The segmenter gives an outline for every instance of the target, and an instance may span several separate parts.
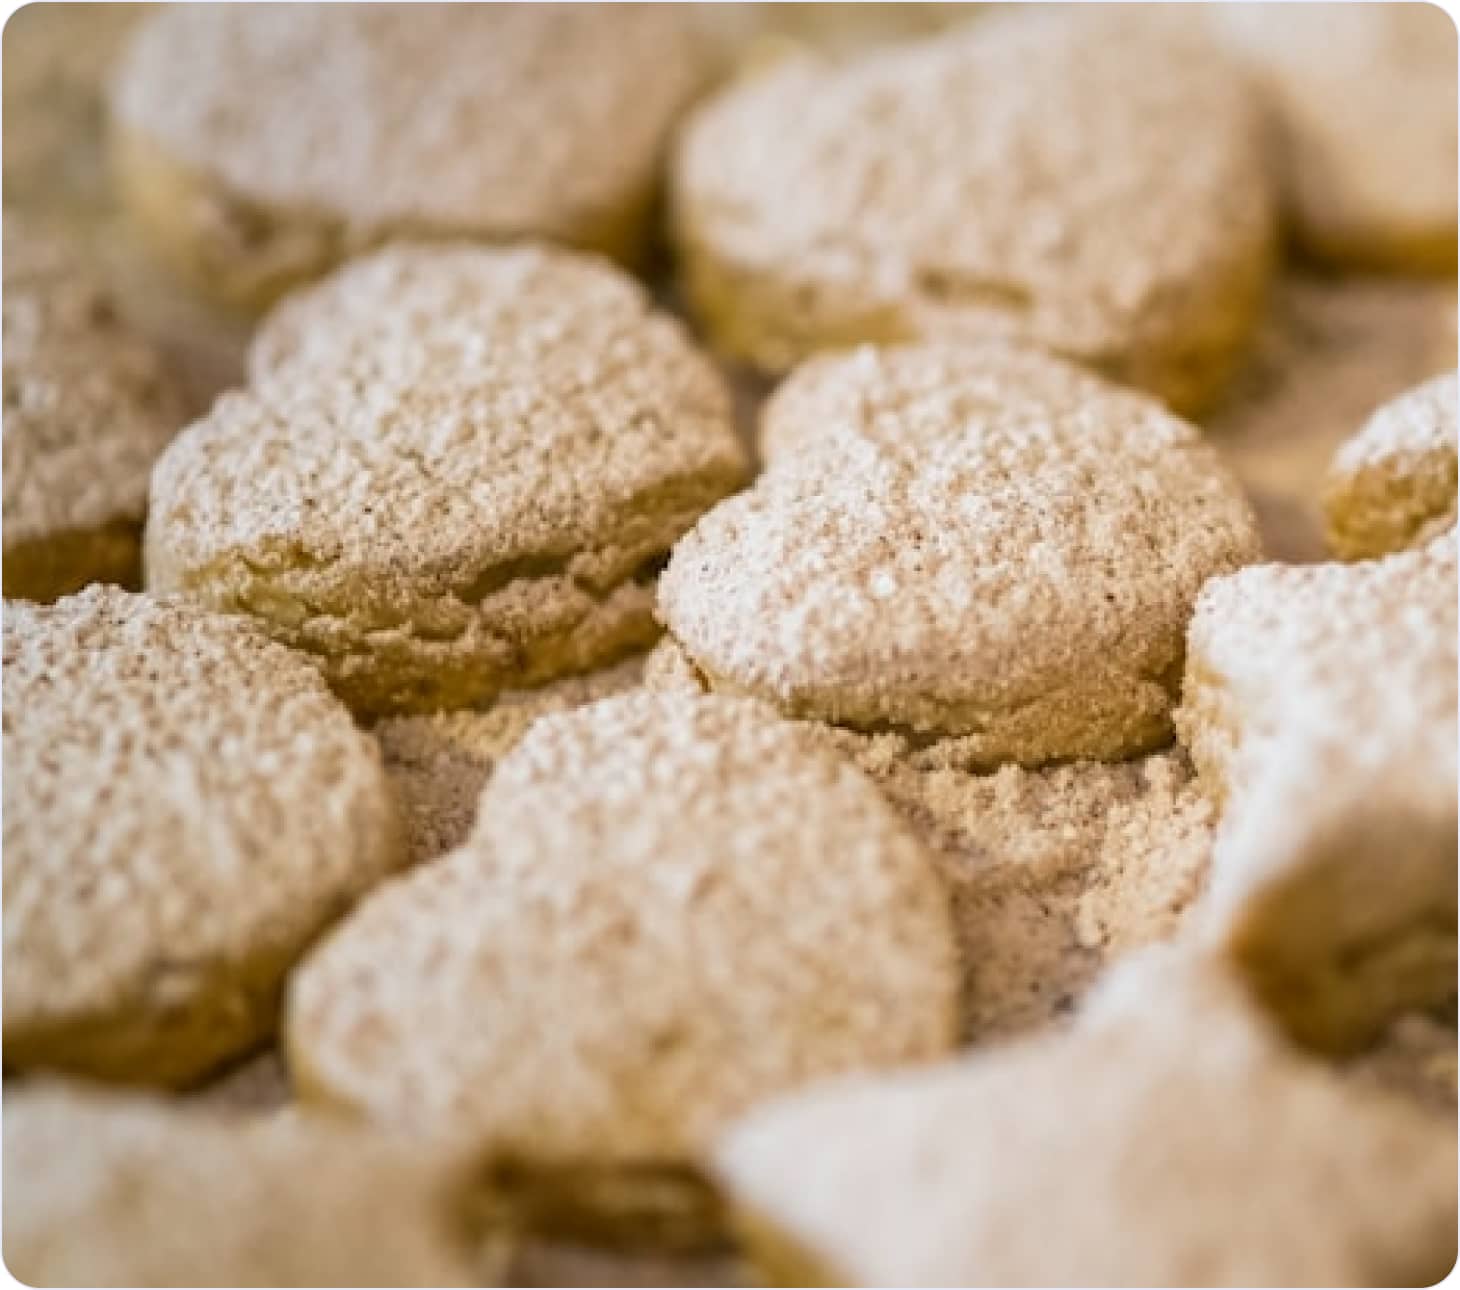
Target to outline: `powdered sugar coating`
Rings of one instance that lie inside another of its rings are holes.
[[[470,1285],[465,1233],[452,1207],[464,1172],[449,1156],[301,1117],[281,1117],[271,1122],[232,1123],[158,1100],[111,1095],[50,1083],[5,1096],[5,1259],[14,1276],[42,1285],[313,1285]]]
[[[48,607],[7,604],[4,627],[4,941],[6,1061],[18,1067],[55,1067],[117,1079],[178,1084],[196,1078],[272,1030],[282,976],[320,929],[401,860],[395,811],[377,750],[325,688],[312,667],[244,622],[111,589],[93,588]]]
[[[419,1129],[442,1126],[535,1163],[673,1161],[702,1144],[728,1117],[766,1095],[835,1071],[927,1059],[951,1048],[955,1034],[957,968],[944,892],[929,857],[862,776],[799,729],[749,701],[634,694],[541,719],[503,762],[488,785],[473,834],[461,849],[380,891],[302,967],[292,985],[288,1026],[291,1066],[304,1093]]]
[[[1452,372],[1432,379],[1380,407],[1353,438],[1336,452],[1325,484],[1324,499],[1330,545],[1340,556],[1350,559],[1378,556],[1424,544],[1455,525],[1457,484],[1457,375]]]
[[[120,123],[241,200],[284,215],[327,218],[343,226],[342,240],[357,249],[388,232],[409,231],[580,240],[648,199],[673,121],[704,80],[707,66],[692,29],[671,7],[331,4],[221,6],[168,6],[144,25],[118,75],[112,108]]]
[[[836,1080],[753,1111],[724,1135],[714,1152],[715,1169],[744,1212],[751,1248],[766,1251],[768,1269],[808,1285],[816,1275],[841,1285],[1302,1285],[1430,1283],[1443,1275],[1454,1259],[1456,1139],[1447,1122],[1387,1096],[1349,1085],[1285,1049],[1259,1026],[1226,981],[1210,984],[1188,968],[1189,984],[1156,959],[1130,965],[1109,986],[1127,999],[1107,999],[1071,1032],[1004,1047],[919,1072]]]
[[[894,728],[917,738],[959,736],[967,765],[1128,756],[1165,740],[1187,618],[1202,582],[1257,557],[1255,523],[1239,488],[1198,432],[1147,398],[1118,389],[1054,359],[1000,347],[862,349],[807,365],[770,403],[763,432],[772,464],[751,489],[717,506],[677,543],[659,589],[659,611],[667,627],[714,688],[746,691],[795,716],[811,716],[864,730]]]
[[[789,59],[721,95],[693,117],[675,157],[674,216],[690,296],[720,346],[765,369],[784,370],[814,350],[867,341],[1003,337],[1033,342],[1189,408],[1207,400],[1254,321],[1270,257],[1272,211],[1258,116],[1243,78],[1212,45],[1174,24],[1132,14],[1010,14],[839,66]]]
[[[148,478],[154,460],[186,418],[182,394],[151,347],[124,327],[102,285],[83,269],[76,250],[20,215],[7,210],[4,221],[4,504],[7,595],[50,600],[83,584],[91,576],[136,576],[137,539],[145,508]],[[45,557],[46,547],[120,524],[132,529],[129,570],[65,566]]]
[[[218,608],[255,614],[278,639],[319,656],[332,683],[356,710],[371,712],[432,710],[482,702],[500,690],[590,668],[653,641],[650,611],[654,562],[706,507],[738,483],[745,465],[722,383],[675,322],[653,312],[642,289],[598,259],[538,248],[507,250],[403,245],[380,251],[284,306],[264,327],[254,354],[256,393],[228,395],[182,435],[157,466],[146,549],[149,586],[184,591]]]

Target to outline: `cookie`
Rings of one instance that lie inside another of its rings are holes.
[[[1364,559],[1423,545],[1455,525],[1457,481],[1457,376],[1452,373],[1435,378],[1380,407],[1335,456],[1323,489],[1328,541],[1334,552],[1344,559]]]
[[[1260,120],[1245,81],[1212,43],[1150,18],[1065,13],[998,16],[920,43],[878,52],[841,66],[790,57],[721,94],[693,115],[677,147],[672,176],[673,221],[688,298],[719,348],[767,372],[782,372],[815,351],[866,342],[1005,338],[1034,343],[1191,410],[1216,392],[1256,320],[1272,256],[1273,214]]]
[[[4,621],[4,1045],[7,1066],[61,1069],[128,1082],[185,1085],[273,1031],[283,975],[323,927],[402,859],[396,813],[377,750],[328,692],[311,666],[241,620],[203,613],[188,606],[98,586],[47,607],[7,603]]]
[[[157,455],[187,419],[183,395],[152,348],[123,325],[107,292],[81,264],[77,249],[25,217],[7,209],[4,218],[3,362],[4,376],[4,521],[3,584],[5,597],[50,602],[93,581],[139,584],[140,540],[150,470]]]
[[[358,714],[421,712],[484,704],[503,689],[527,687],[610,662],[654,641],[653,584],[666,550],[708,506],[739,484],[745,465],[723,384],[677,323],[654,312],[642,288],[601,261],[563,251],[407,245],[382,250],[288,303],[263,327],[253,352],[254,391],[227,395],[173,444],[155,470],[145,552],[148,588],[182,592],[215,609],[254,616],[277,639],[316,657],[331,685]]]
[[[715,1172],[731,1192],[750,1246],[775,1285],[1289,1285],[1428,1284],[1444,1276],[1455,1258],[1455,1133],[1430,1113],[1352,1086],[1290,1052],[1215,989],[1131,979],[1127,971],[1112,987],[1134,996],[1082,1021],[1073,1032],[1007,1046],[921,1071],[827,1082],[753,1111],[724,1135],[713,1154]]]
[[[1204,780],[1228,804],[1214,851],[1204,933],[1239,965],[1250,986],[1296,1038],[1317,1048],[1345,1051],[1366,1045],[1395,1015],[1452,997],[1456,970],[1456,566],[1452,535],[1419,550],[1355,565],[1259,566],[1207,585],[1192,621],[1179,729]]]
[[[5,1263],[11,1274],[31,1285],[148,1286],[470,1286],[467,1230],[455,1198],[464,1185],[462,1167],[439,1154],[301,1117],[258,1124],[224,1121],[151,1098],[89,1092],[82,1087],[49,1082],[7,1095],[4,1108]]]
[[[112,97],[115,165],[124,202],[155,248],[203,288],[237,305],[262,308],[287,290],[393,237],[544,238],[635,261],[644,256],[661,165],[671,129],[708,74],[707,52],[693,26],[674,7],[634,6],[311,5],[164,8],[143,26],[118,72]]]
[[[1342,267],[1455,273],[1457,232],[1457,49],[1454,23],[1440,7],[1429,5],[1247,4],[1221,6],[1203,14],[1257,75],[1275,105],[1285,215],[1300,245],[1314,255]]]
[[[470,834],[479,798],[495,767],[520,740],[534,722],[548,714],[568,711],[632,689],[638,684],[644,663],[635,657],[617,665],[579,677],[570,677],[532,690],[503,692],[489,708],[382,719],[373,729],[401,807],[411,864],[431,859],[459,846]]]
[[[715,1228],[690,1165],[692,1155],[731,1116],[761,1098],[826,1073],[920,1061],[950,1050],[955,1040],[958,970],[945,893],[930,857],[863,776],[796,726],[748,700],[636,694],[540,719],[494,772],[467,844],[380,890],[303,964],[291,983],[287,1027],[290,1068],[301,1095],[387,1123],[479,1143],[503,1163],[497,1180],[520,1197],[523,1225],[583,1239],[691,1243]],[[650,1232],[637,1209],[663,1210]]]
[[[1156,403],[1036,352],[993,346],[868,348],[811,362],[781,387],[765,414],[761,440],[771,465],[750,490],[718,505],[677,543],[659,586],[659,616],[712,689],[753,694],[792,716],[952,743],[966,766],[1123,758],[1169,741],[1186,624],[1200,584],[1257,557],[1255,525],[1240,489],[1199,433]]]
[[[1065,1020],[1088,989],[1112,963],[1141,946],[1171,938],[1185,925],[1207,876],[1216,813],[1180,749],[1119,763],[1079,762],[1033,769],[1007,764],[988,774],[962,768],[953,741],[922,745],[893,734],[866,735],[813,721],[803,726],[862,770],[929,847],[948,886],[964,970],[961,1017],[964,1041],[985,1043]],[[704,694],[703,682],[670,637],[647,656],[644,685],[657,692]]]

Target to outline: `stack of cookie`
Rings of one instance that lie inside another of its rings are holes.
[[[8,186],[5,215],[4,1232],[7,1266],[33,1284],[1151,1284],[1422,1284],[1443,1276],[1456,1254],[1456,490],[1454,29],[1414,6],[1174,11],[1093,6],[916,18],[919,40],[839,39],[822,51],[730,6],[240,5],[167,7],[139,17],[104,89],[115,200],[82,237],[34,181]],[[139,279],[192,299],[188,316],[249,339],[207,408],[178,337],[128,300]]]

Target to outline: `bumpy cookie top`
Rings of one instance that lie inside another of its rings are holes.
[[[221,181],[245,198],[304,214],[324,212],[357,227],[393,226],[565,237],[649,189],[674,118],[703,82],[706,65],[693,30],[671,6],[318,4],[168,6],[144,26],[118,76],[112,106],[122,125],[152,138],[179,161]]]
[[[6,1199],[5,1258],[13,1274],[37,1285],[469,1285],[464,1235],[451,1209],[455,1166],[428,1151],[295,1116],[257,1124],[220,1123],[216,1118],[141,1097],[104,1096],[49,1082],[5,1097],[4,1171]]]
[[[745,700],[634,694],[541,719],[499,767],[484,794],[475,830],[462,849],[395,882],[372,898],[295,975],[289,1010],[290,1065],[303,1089],[387,1120],[473,1132],[534,1160],[672,1158],[701,1143],[730,1115],[770,1093],[824,1073],[929,1058],[952,1046],[958,974],[946,898],[930,859],[869,782],[798,727]]]
[[[292,570],[334,581],[351,578],[388,610],[409,595],[454,597],[469,606],[516,577],[558,569],[593,589],[609,587],[670,541],[742,475],[743,460],[722,382],[675,321],[655,313],[641,288],[600,260],[561,251],[403,245],[369,256],[288,302],[264,325],[253,354],[258,392],[225,396],[166,453],[154,477],[147,554],[149,582],[166,587],[196,581],[213,561],[246,558],[258,573]]]
[[[1105,677],[1112,700],[1138,683],[1158,685],[1179,662],[1185,623],[1201,583],[1256,556],[1254,523],[1240,489],[1196,430],[1148,398],[1125,392],[1057,360],[996,345],[956,349],[931,346],[863,350],[811,362],[789,380],[766,411],[764,435],[771,466],[750,490],[715,507],[677,545],[660,585],[660,610],[669,629],[706,674],[786,706],[866,729],[892,723],[923,732],[966,734],[1032,701],[1087,694]]]
[[[398,861],[395,814],[376,747],[352,722],[306,659],[270,642],[247,622],[98,586],[48,607],[7,603],[4,619],[4,948],[6,1032],[44,1026],[72,1017],[185,1004],[231,972],[242,978],[251,962],[285,963],[326,919]]]
[[[1160,957],[1130,964],[1109,980],[1092,1016],[1071,1033],[1014,1045],[919,1073],[831,1082],[753,1112],[726,1135],[716,1153],[718,1172],[761,1223],[774,1225],[843,1285],[1043,1285],[1332,1284],[1426,1282],[1442,1275],[1454,1257],[1455,1137],[1433,1115],[1352,1086],[1282,1050],[1244,1014],[1229,984],[1161,980]]]
[[[692,120],[677,158],[676,199],[682,229],[746,272],[772,269],[852,300],[871,317],[878,306],[913,308],[945,322],[966,315],[989,333],[1027,337],[1098,363],[1160,333],[1175,298],[1246,260],[1265,242],[1271,217],[1258,126],[1243,79],[1211,46],[1168,25],[1123,17],[1058,14],[1001,18],[834,68],[806,60],[787,61],[711,102]]]
[[[3,503],[6,544],[99,527],[115,520],[142,521],[152,462],[185,420],[184,400],[153,349],[124,328],[102,286],[83,269],[71,247],[8,210],[4,219],[3,351],[4,435]]]
[[[1335,456],[1335,470],[1350,471],[1406,455],[1441,451],[1447,447],[1454,454],[1457,432],[1457,375],[1452,372],[1437,377],[1380,407],[1355,437],[1343,445]]]

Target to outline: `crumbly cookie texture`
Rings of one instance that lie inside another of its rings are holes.
[[[800,1092],[753,1111],[724,1135],[714,1152],[714,1168],[738,1207],[749,1244],[779,1285],[1187,1285],[1428,1284],[1443,1276],[1455,1257],[1456,1139],[1432,1114],[1354,1086],[1296,1055],[1254,1022],[1228,986],[1167,979],[1145,961],[1118,972],[1112,994],[1071,1032],[1005,1047],[919,1072],[845,1079]]]
[[[673,218],[688,296],[721,349],[766,371],[784,371],[814,351],[865,342],[1002,337],[1032,342],[1191,410],[1219,388],[1258,315],[1272,256],[1273,211],[1260,122],[1244,78],[1211,43],[1149,16],[1065,14],[1005,15],[841,66],[790,58],[718,96],[693,116],[677,150],[673,178]]]
[[[377,748],[330,695],[311,666],[243,621],[108,588],[93,588],[48,607],[8,603],[4,620],[4,1041],[7,1066],[62,1069],[123,1081],[184,1085],[258,1042],[274,1028],[283,975],[321,929],[402,859],[396,812]]]
[[[988,774],[964,770],[956,738],[924,744],[893,734],[868,735],[809,720],[803,725],[865,772],[930,848],[949,887],[963,966],[962,1027],[965,1040],[984,1043],[1068,1019],[1084,993],[1112,963],[1141,946],[1171,938],[1182,928],[1205,884],[1216,812],[1179,749],[1120,763],[1083,762],[1033,769],[1007,764]],[[703,679],[668,636],[646,658],[645,687],[658,692],[706,694]]]
[[[1457,375],[1452,373],[1437,377],[1382,406],[1335,455],[1323,490],[1329,544],[1338,556],[1350,560],[1377,557],[1424,544],[1455,526],[1457,487]]]
[[[1356,565],[1258,566],[1213,582],[1204,590],[1191,626],[1183,701],[1176,723],[1203,779],[1228,804],[1214,853],[1205,931],[1238,963],[1259,995],[1299,1040],[1338,1051],[1362,1046],[1399,1012],[1441,1003],[1453,994],[1456,968],[1456,540],[1450,534],[1419,550]]]
[[[309,4],[287,6],[194,6],[160,11],[145,24],[118,72],[112,98],[117,171],[125,203],[157,249],[205,289],[240,305],[257,306],[394,236],[545,238],[637,261],[645,252],[664,151],[678,116],[703,85],[711,67],[701,37],[675,6],[508,6]]]
[[[1304,249],[1345,267],[1455,272],[1457,231],[1456,31],[1446,11],[1434,5],[1253,4],[1220,6],[1203,12],[1234,51],[1249,63],[1271,98],[1276,112],[1284,211]]]
[[[813,717],[867,732],[890,731],[921,741],[956,736],[966,766],[1126,757],[1168,741],[1187,620],[1201,583],[1258,557],[1255,522],[1237,484],[1198,432],[1147,397],[1119,389],[1058,360],[998,345],[867,348],[809,363],[779,391],[766,412],[762,436],[771,465],[750,490],[715,507],[676,545],[659,587],[659,616],[712,688],[761,697],[791,716]]]
[[[265,322],[255,353],[255,392],[226,395],[165,454],[154,475],[145,555],[149,588],[180,591],[220,610],[253,615],[278,639],[315,656],[333,687],[358,714],[433,711],[484,703],[499,692],[590,669],[653,643],[653,579],[667,549],[705,509],[739,484],[746,466],[721,380],[675,322],[654,312],[642,288],[601,261],[559,250],[396,246],[348,267]]]
[[[660,1170],[663,1192],[726,1119],[759,1099],[824,1074],[924,1060],[951,1050],[956,1038],[958,971],[946,894],[930,856],[865,778],[803,730],[752,701],[637,693],[539,720],[494,773],[466,845],[381,890],[311,956],[292,982],[287,1029],[291,1069],[302,1095],[395,1124],[471,1138],[516,1164],[517,1186],[539,1192],[558,1227],[597,1223]]]
[[[150,1286],[417,1286],[470,1285],[465,1218],[456,1212],[462,1169],[440,1153],[300,1116],[261,1123],[228,1122],[163,1101],[48,1082],[7,1094],[4,1107],[5,1263],[13,1275],[33,1285]]]
[[[505,691],[486,709],[389,718],[375,724],[373,731],[381,746],[385,764],[400,801],[411,863],[429,860],[461,845],[470,833],[481,795],[495,768],[541,716],[565,712],[635,688],[641,680],[643,658],[634,658],[583,676],[565,678],[528,691]]]
[[[83,268],[76,250],[23,215],[7,210],[4,219],[3,362],[4,394],[4,593],[7,597],[50,602],[95,580],[136,585],[140,578],[140,539],[149,475],[154,460],[185,420],[184,397],[151,347],[124,327],[106,290]]]

